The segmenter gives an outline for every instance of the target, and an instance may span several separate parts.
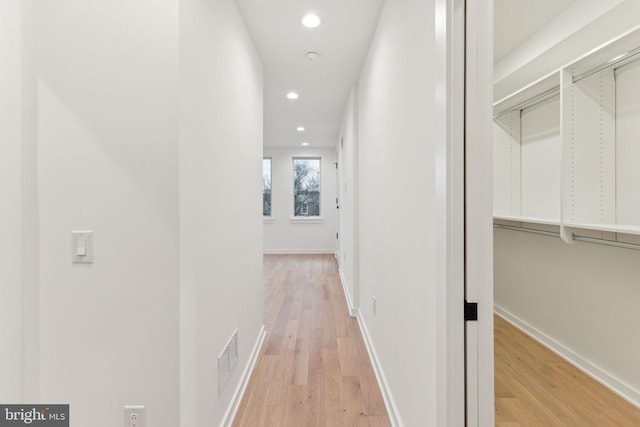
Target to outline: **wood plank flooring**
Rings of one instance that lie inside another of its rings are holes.
[[[332,255],[266,255],[264,259],[264,283],[266,288],[265,319],[268,333],[234,423],[234,427],[308,427],[388,427],[390,423],[356,320],[349,316],[335,261]],[[640,426],[640,411],[496,315],[495,320],[495,373],[496,427],[534,427],[577,426],[583,427]]]
[[[279,426],[294,427],[312,426],[349,427],[386,427],[390,424],[383,400],[356,320],[349,315],[335,260],[332,255],[264,255],[264,283],[266,288],[265,317],[267,336],[233,425],[237,427]]]
[[[499,316],[495,316],[495,377],[496,427],[541,426],[547,427],[562,426],[599,427],[616,426],[640,426],[640,410],[627,402],[510,324]]]

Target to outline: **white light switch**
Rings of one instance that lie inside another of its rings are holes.
[[[87,252],[87,239],[85,238],[79,238],[77,239],[76,240],[76,256],[82,256],[82,257],[86,256]]]
[[[93,263],[93,231],[72,231],[71,236],[71,255],[73,263]]]

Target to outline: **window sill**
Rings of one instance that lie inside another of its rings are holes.
[[[306,224],[320,224],[324,222],[324,221],[323,217],[291,217],[290,219],[290,223],[295,224],[293,223]]]
[[[274,223],[274,221],[273,217],[263,217],[263,224],[270,224]]]

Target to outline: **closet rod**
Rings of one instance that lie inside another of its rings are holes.
[[[611,246],[628,249],[636,250],[640,250],[640,245],[638,244],[626,243],[608,240],[577,236],[574,233],[573,240],[578,241],[584,242],[604,245]]]
[[[640,54],[640,47],[620,55],[602,64],[592,68],[572,78],[572,82],[575,83],[581,80],[599,72],[603,70],[611,67],[636,55]]]
[[[495,119],[511,112],[521,110],[525,108],[536,104],[543,101],[547,98],[556,93],[560,91],[560,86],[555,86],[522,102],[510,108],[500,112],[493,116],[494,121]]]
[[[572,239],[576,241],[597,244],[610,246],[634,250],[640,250],[640,244],[636,244],[620,242],[603,239],[599,239],[579,236],[572,234]],[[499,224],[494,224],[494,228],[512,230],[553,237],[560,237],[560,233],[540,230],[530,229],[520,227],[510,226]]]
[[[497,228],[518,231],[525,232],[534,234],[538,234],[546,236],[555,237],[560,237],[560,232],[553,232],[533,229],[529,229],[520,227],[511,226],[499,224],[494,224],[494,228]]]

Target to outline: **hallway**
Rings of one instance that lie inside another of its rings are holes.
[[[257,426],[342,426],[381,427],[390,425],[385,407],[356,319],[349,316],[335,260],[333,255],[264,255],[265,315],[267,335],[253,374],[235,419],[234,426],[252,427]]]

